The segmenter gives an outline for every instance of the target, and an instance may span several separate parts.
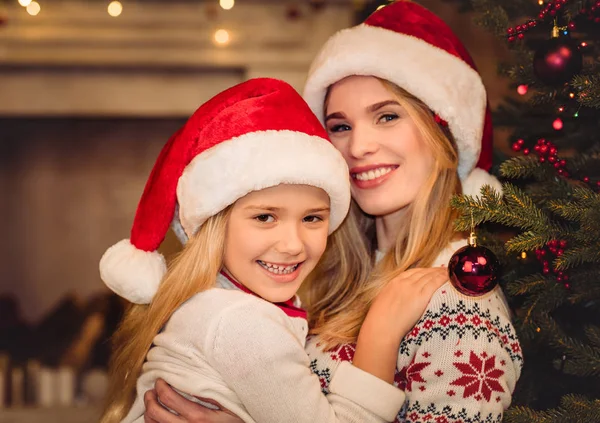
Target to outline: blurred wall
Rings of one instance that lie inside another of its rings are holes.
[[[254,76],[281,77],[300,90],[311,60],[328,35],[351,24],[353,12],[350,2],[331,2],[318,12],[303,2],[270,2],[268,6],[239,0],[231,11],[224,11],[206,2],[125,2],[124,14],[117,18],[108,17],[103,2],[67,1],[42,3],[42,12],[33,18],[15,3],[7,9],[7,21],[0,29],[0,193],[2,197],[0,213],[4,226],[0,255],[0,292],[17,295],[27,320],[37,321],[69,292],[82,300],[105,289],[98,276],[98,259],[109,245],[128,236],[136,205],[156,156],[167,139],[201,103],[226,87]],[[507,53],[491,35],[471,24],[471,16],[458,13],[455,6],[438,0],[425,0],[421,2],[446,20],[472,52],[490,94],[490,101],[495,106],[506,92],[505,83],[496,76],[497,58]],[[231,42],[226,46],[217,46],[211,38],[218,27],[230,30]],[[168,256],[179,248],[171,233],[162,249]],[[503,140],[496,143],[504,149]]]

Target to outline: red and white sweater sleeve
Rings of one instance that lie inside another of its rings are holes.
[[[423,316],[411,331],[402,341],[399,352],[395,385],[405,391],[406,401],[396,420],[397,422],[416,423],[499,423],[502,419],[503,412],[510,404],[512,394],[521,371],[523,360],[520,346],[501,289],[497,288],[484,296],[475,298],[462,296],[448,282],[436,292]],[[311,338],[307,344],[312,370],[319,377],[323,391],[328,394],[331,378],[342,361],[352,361],[355,345],[347,344],[329,351],[322,351],[317,338]]]
[[[406,335],[401,344],[398,357],[399,387],[405,390],[407,400],[398,421],[414,423],[501,423],[503,412],[511,404],[511,397],[522,368],[523,359],[520,346],[500,287],[481,297],[467,297],[456,291],[448,282],[436,292],[423,316],[410,333]]]

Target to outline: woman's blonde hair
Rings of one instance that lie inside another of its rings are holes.
[[[451,196],[462,191],[457,173],[458,159],[457,149],[450,131],[435,121],[432,111],[421,101],[403,89],[392,83],[378,78],[387,90],[391,92],[416,125],[422,140],[434,158],[433,170],[418,192],[414,200],[407,208],[406,217],[399,227],[395,243],[378,264],[374,265],[375,234],[373,217],[363,213],[354,201],[349,215],[339,229],[332,235],[327,249],[322,260],[310,277],[304,296],[309,315],[309,325],[312,334],[319,335],[320,340],[326,348],[349,342],[355,342],[364,319],[373,300],[384,286],[395,277],[409,268],[431,266],[438,255],[447,245],[455,234],[452,228],[456,213],[450,206]],[[329,90],[325,100],[326,107],[329,96]]]
[[[128,310],[119,328],[112,339],[115,350],[111,359],[109,388],[104,413],[100,423],[116,423],[121,421],[128,413],[135,399],[137,380],[141,372],[143,363],[155,337],[167,322],[174,311],[195,294],[206,290],[214,286],[216,278],[222,266],[227,224],[231,208],[229,207],[219,213],[209,218],[189,240],[182,251],[171,263],[166,274],[161,283],[155,296],[149,305],[132,305]]]

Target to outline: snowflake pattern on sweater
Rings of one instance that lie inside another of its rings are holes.
[[[510,405],[512,393],[521,371],[523,360],[521,349],[500,287],[485,296],[475,298],[463,296],[448,283],[436,292],[422,317],[401,342],[394,381],[394,385],[405,391],[407,400],[394,421],[409,423],[499,423],[502,419],[503,410]],[[351,344],[342,345],[332,350],[322,351],[317,337],[310,337],[307,344],[307,351],[311,360],[310,369],[319,377],[324,394],[328,392],[328,384],[339,362],[353,360],[355,346]]]

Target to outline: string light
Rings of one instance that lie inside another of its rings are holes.
[[[113,17],[117,17],[120,16],[123,10],[123,7],[120,1],[112,1],[108,6],[107,10],[109,15]]]
[[[528,258],[527,257],[527,254],[524,250],[521,254],[521,258],[524,259]]]
[[[561,130],[563,127],[563,122],[560,118],[556,118],[553,122],[553,124],[552,125],[555,130]]]
[[[560,106],[558,109],[558,112],[563,112],[564,110],[564,106]]]
[[[19,4],[24,7],[26,7],[30,4],[32,0],[19,0]]]
[[[219,3],[221,8],[222,8],[225,10],[229,10],[233,8],[235,3],[235,0],[220,0]]]
[[[27,7],[26,8],[27,12],[32,16],[34,16],[38,15],[41,10],[41,6],[35,1],[31,1]]]
[[[230,36],[228,32],[224,29],[220,29],[216,31],[214,35],[214,39],[217,44],[224,45],[230,42]]]
[[[526,84],[522,84],[517,87],[517,91],[519,95],[523,95],[527,94],[528,90],[528,86]]]
[[[569,97],[572,98],[576,97],[575,96],[575,94],[573,93],[569,93]]]

